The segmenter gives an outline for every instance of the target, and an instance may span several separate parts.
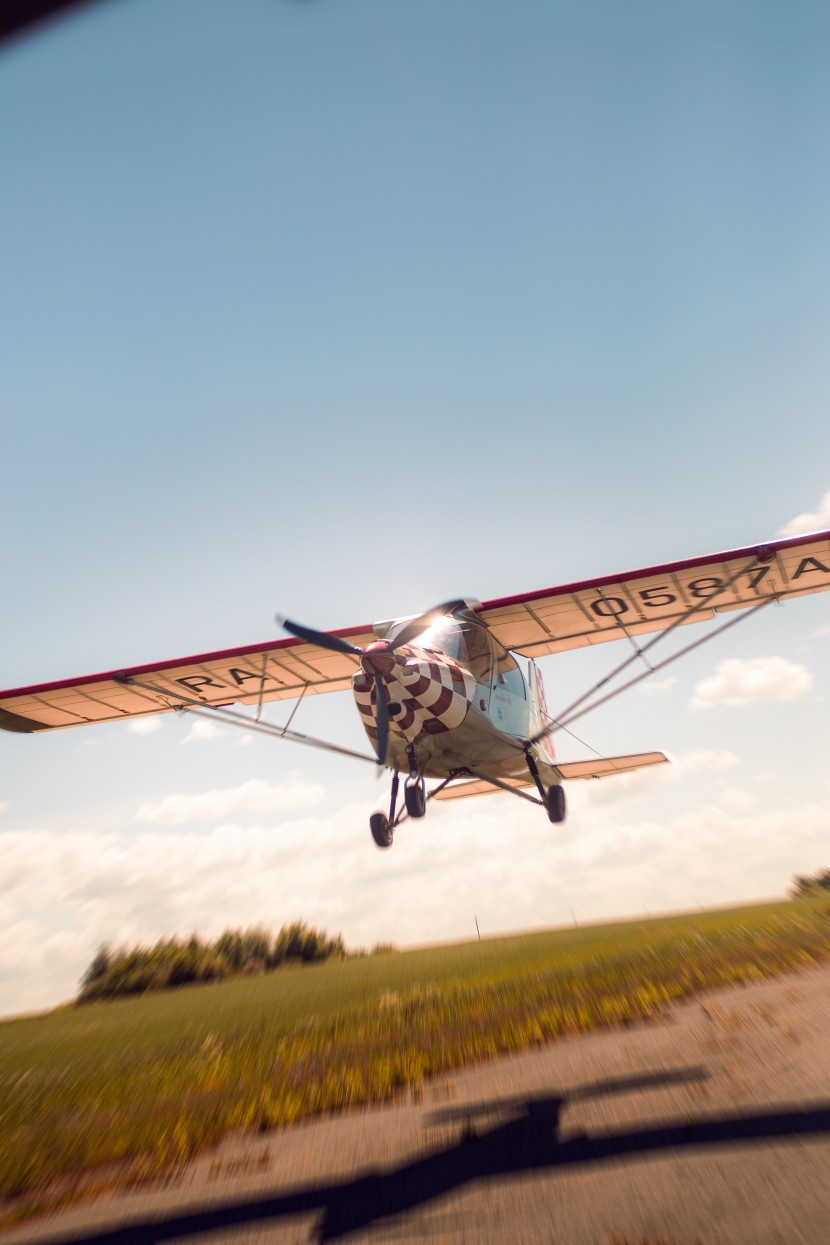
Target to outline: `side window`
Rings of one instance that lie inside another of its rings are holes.
[[[494,678],[494,686],[503,686],[514,695],[526,699],[525,682],[519,666],[511,654],[496,644],[495,646],[496,656]]]

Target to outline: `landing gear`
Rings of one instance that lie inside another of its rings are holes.
[[[370,819],[370,829],[374,841],[379,848],[385,849],[392,845],[396,816],[396,810],[399,781],[399,774],[396,770],[393,775],[391,790],[390,807],[388,816],[382,812],[375,812]]]
[[[529,744],[525,750],[527,765],[538,791],[540,799],[546,809],[549,819],[553,823],[561,823],[565,820],[566,812],[566,800],[564,791],[561,784],[554,783],[546,791],[537,765]]]
[[[411,818],[416,819],[422,818],[426,811],[426,795],[424,778],[419,774],[417,759],[414,745],[410,744],[406,750],[409,766],[409,775],[405,783],[405,802],[407,813]]]
[[[410,818],[419,819],[425,815],[427,799],[424,777],[419,774],[414,747],[410,745],[407,749],[410,770],[404,786],[404,798],[406,813]],[[379,848],[387,848],[392,845],[394,830],[400,819],[396,814],[400,777],[399,771],[395,770],[392,779],[389,813],[375,812],[370,819],[370,829],[374,841]]]
[[[373,839],[378,847],[384,849],[390,847],[393,841],[393,827],[388,817],[382,812],[377,812],[370,817],[370,827]]]
[[[406,780],[404,793],[406,809],[409,816],[415,819],[424,817],[426,810],[426,797],[424,780],[420,778]]]
[[[545,798],[545,805],[548,813],[549,819],[552,823],[560,823],[564,822],[566,815],[566,800],[565,793],[561,785],[556,784],[550,787],[547,792]]]

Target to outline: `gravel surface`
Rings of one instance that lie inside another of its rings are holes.
[[[217,1151],[192,1163],[177,1181],[110,1197],[20,1225],[2,1235],[3,1244],[84,1241],[117,1245],[159,1241],[249,1242],[384,1241],[554,1242],[558,1245],[790,1245],[830,1241],[830,965],[773,981],[716,992],[675,1008],[658,1022],[566,1041],[438,1079],[415,1101],[318,1120],[281,1133],[230,1139]]]

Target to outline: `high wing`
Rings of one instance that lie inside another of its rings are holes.
[[[537,656],[666,628],[676,622],[693,622],[774,599],[784,600],[830,588],[830,532],[826,531],[690,559],[484,602],[474,608],[504,647]],[[251,705],[313,693],[346,690],[358,665],[357,656],[329,651],[292,637],[273,641],[54,682],[0,691],[0,729],[23,733],[142,716],[197,705],[219,707],[236,702]],[[368,625],[334,632],[361,647],[375,638],[378,630]]]
[[[824,531],[602,577],[484,602],[474,608],[503,647],[535,657],[663,629],[676,622],[698,622],[726,612],[748,608],[770,598],[782,600],[830,589],[830,531]]]
[[[358,657],[329,651],[291,637],[274,641],[33,686],[0,691],[0,729],[26,733],[48,729],[138,717],[178,709],[184,705],[223,706],[236,702],[254,706],[267,701],[298,698],[301,694],[345,690],[351,687],[351,676],[358,667]],[[337,633],[360,647],[375,638],[371,627],[341,629]]]

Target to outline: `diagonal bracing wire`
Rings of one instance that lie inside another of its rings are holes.
[[[583,703],[591,694],[606,683],[608,679],[602,681],[576,702],[558,718],[551,721],[531,742],[536,742],[542,738],[550,736],[560,729],[567,729],[573,722],[631,688],[654,673],[656,673],[705,643],[726,631],[770,604],[778,601],[778,594],[765,598],[711,632],[688,645],[652,668],[636,676],[599,699],[587,705]]]
[[[130,676],[124,676],[120,681],[163,697],[169,708],[186,711],[205,718],[293,742],[377,764],[377,759],[341,746],[303,734],[264,720],[257,720],[226,706],[211,706],[200,700],[189,698]]]
[[[682,613],[666,628],[641,647],[635,647],[635,651],[625,659],[607,675],[569,705],[558,717],[557,722],[574,720],[569,715],[598,691],[619,675],[628,667],[681,625],[685,623],[696,613],[702,610],[715,608],[708,604],[709,598],[704,598],[689,607]],[[739,577],[752,571],[760,565],[768,565],[768,559],[757,555],[752,561],[738,569],[722,586],[719,592],[724,592],[734,584]],[[553,733],[558,727],[551,728],[547,727],[535,735],[530,742],[535,743]],[[669,663],[665,662],[648,670],[647,675],[652,673]],[[772,600],[777,600],[777,596],[764,598],[762,603]],[[625,687],[634,685],[628,682]],[[628,639],[632,639],[627,630]],[[750,612],[758,607],[751,607]],[[604,699],[597,704],[604,703]]]

